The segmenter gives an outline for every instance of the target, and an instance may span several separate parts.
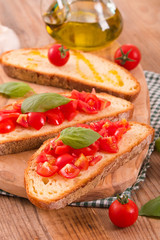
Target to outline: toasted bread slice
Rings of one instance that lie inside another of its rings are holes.
[[[68,204],[70,204],[96,186],[101,178],[105,177],[108,173],[116,169],[140,153],[145,147],[151,143],[153,139],[154,131],[151,127],[147,125],[134,122],[130,122],[131,129],[127,131],[120,141],[119,144],[119,149],[118,153],[110,153],[110,154],[99,152],[102,156],[102,159],[93,166],[89,166],[88,170],[81,171],[79,175],[72,179],[67,179],[61,176],[57,173],[51,177],[42,177],[36,173],[36,159],[38,155],[42,152],[45,147],[51,140],[47,140],[40,148],[31,158],[28,163],[28,167],[25,171],[25,181],[26,191],[29,199],[32,203],[41,208],[48,209],[56,209],[64,207]]]
[[[70,51],[70,56],[69,60],[65,66],[59,67],[52,65],[49,61],[47,55],[49,50],[44,48],[40,48],[38,49],[23,49],[10,51],[2,54],[1,59],[5,72],[11,77],[27,81],[44,85],[49,85],[62,88],[69,89],[73,89],[91,91],[92,88],[94,88],[99,92],[106,92],[110,94],[130,100],[134,99],[140,91],[140,85],[136,79],[126,70],[118,65],[110,61],[92,54],[75,51]]]
[[[32,128],[27,128],[27,129],[20,126],[17,126],[15,130],[9,133],[4,134],[0,134],[0,155],[4,155],[8,154],[21,152],[37,148],[46,140],[57,135],[61,130],[67,127],[73,126],[80,123],[85,123],[93,121],[96,121],[104,118],[108,118],[111,120],[116,120],[124,118],[128,119],[132,116],[133,110],[133,104],[128,101],[107,94],[101,93],[103,94],[95,94],[100,98],[105,99],[111,102],[111,105],[96,114],[91,114],[79,113],[72,121],[68,121],[66,120],[61,124],[57,126],[46,124],[39,130],[38,131]]]

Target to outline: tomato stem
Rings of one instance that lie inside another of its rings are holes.
[[[135,60],[128,57],[129,53],[133,50],[131,49],[125,54],[122,49],[123,48],[120,48],[121,54],[123,56],[116,58],[116,60],[120,60],[122,65],[124,65],[127,61],[134,62]]]
[[[69,49],[65,49],[63,45],[59,48],[59,49],[61,56],[62,59],[66,57],[66,52],[70,50]]]
[[[127,195],[123,195],[121,198],[118,194],[117,196],[117,200],[123,205],[123,204],[127,204],[128,202],[128,196]]]

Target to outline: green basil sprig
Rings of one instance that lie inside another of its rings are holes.
[[[139,215],[141,216],[156,217],[160,218],[160,196],[156,198],[151,200],[148,202],[143,206],[142,207],[139,211]]]
[[[79,127],[70,127],[61,131],[59,138],[57,140],[61,139],[63,143],[70,146],[75,149],[78,149],[82,148],[87,147],[92,144],[98,139],[103,136],[100,135],[100,134],[90,129]]]
[[[40,93],[42,94],[37,94],[27,98],[23,101],[21,108],[22,113],[33,112],[44,112],[48,110],[53,109],[59,106],[64,105],[71,101],[72,100],[68,98],[61,95],[57,93]]]
[[[0,93],[6,95],[8,97],[14,98],[17,97],[22,97],[27,93],[30,91],[34,91],[33,90],[27,83],[19,82],[6,82],[8,83],[4,83],[0,85]]]

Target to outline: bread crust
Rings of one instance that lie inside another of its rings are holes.
[[[116,89],[113,87],[109,87],[106,83],[102,86],[95,82],[88,82],[82,79],[67,75],[68,74],[52,73],[44,73],[43,70],[39,71],[36,71],[36,69],[29,69],[25,67],[21,66],[15,66],[13,62],[13,64],[8,63],[5,57],[13,51],[9,51],[7,52],[2,54],[1,57],[1,62],[3,66],[4,70],[9,77],[16,78],[21,79],[21,80],[39,84],[44,85],[52,86],[60,88],[71,89],[69,90],[76,89],[80,91],[81,91],[85,89],[87,91],[91,91],[93,87],[94,88],[95,88],[97,92],[106,92],[109,94],[111,94],[119,97],[124,98],[130,101],[134,100],[140,91],[140,85],[138,81],[132,76],[132,74],[122,67],[113,62],[110,61],[106,59],[102,60],[107,64],[112,64],[116,70],[118,68],[120,69],[128,75],[128,77],[132,79],[136,84],[136,89],[135,89],[128,93],[120,89]],[[40,50],[38,51],[44,50],[44,48],[34,49],[25,48],[22,50],[26,51],[33,50]],[[92,54],[88,53],[86,54],[90,55]],[[101,59],[103,58],[99,57],[97,57]],[[72,50],[71,53],[72,55]]]
[[[55,209],[62,208],[84,195],[90,190],[94,188],[102,178],[103,178],[109,173],[116,170],[119,167],[123,165],[138,154],[147,146],[153,141],[154,135],[154,131],[151,127],[144,124],[140,124],[143,126],[147,126],[147,130],[145,135],[144,136],[139,138],[135,144],[131,146],[128,146],[126,150],[122,153],[121,154],[119,153],[113,156],[111,155],[110,159],[105,162],[105,164],[103,160],[103,164],[99,165],[95,172],[89,176],[87,180],[81,181],[80,184],[75,184],[75,185],[70,191],[66,191],[66,192],[60,195],[62,196],[56,199],[39,199],[33,195],[31,191],[30,190],[30,181],[28,172],[30,171],[32,164],[35,160],[36,158],[39,154],[44,148],[50,140],[47,140],[41,147],[32,157],[29,161],[27,169],[25,171],[25,182],[26,192],[30,201],[35,205],[38,207],[45,209]],[[134,122],[130,123],[132,124],[132,125],[137,123]]]
[[[18,139],[17,137],[16,137],[12,139],[6,138],[8,139],[1,139],[0,146],[0,155],[4,155],[21,152],[33,149],[40,147],[43,142],[48,139],[54,137],[64,128],[74,126],[80,123],[87,123],[103,119],[107,117],[108,119],[116,121],[122,118],[124,118],[128,119],[132,116],[133,112],[133,106],[130,102],[126,102],[126,100],[119,99],[121,101],[125,103],[127,103],[127,107],[122,111],[120,111],[117,107],[117,110],[106,115],[106,111],[104,114],[95,114],[91,116],[90,114],[89,118],[90,119],[86,121],[86,117],[84,120],[83,115],[85,114],[80,114],[81,118],[80,117],[77,121],[73,120],[69,122],[66,121],[64,125],[63,123],[60,125],[55,127],[50,125],[49,129],[48,131],[47,126],[43,126],[43,131],[39,130],[36,135],[33,135],[31,130],[30,132],[30,136],[27,134],[23,136],[19,136],[17,132]],[[97,96],[106,99],[110,97],[114,102],[118,98],[110,96],[104,93],[101,94],[97,94]],[[26,130],[22,127],[20,131],[24,131]],[[11,105],[8,105],[2,109],[7,108]]]

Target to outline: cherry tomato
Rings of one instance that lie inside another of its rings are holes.
[[[1,121],[0,122],[0,133],[2,134],[11,132],[16,128],[16,124],[10,119],[5,119]]]
[[[138,216],[138,208],[135,203],[126,196],[124,196],[121,198],[118,196],[117,200],[116,200],[110,205],[109,210],[109,215],[111,222],[117,226],[122,228],[127,227],[133,224],[137,220]]]
[[[82,153],[81,154],[77,160],[75,161],[74,165],[80,169],[87,170],[89,165],[89,162],[85,155]]]
[[[71,179],[76,177],[80,173],[80,169],[78,168],[74,165],[70,163],[69,163],[65,165],[59,172],[60,175],[66,178],[67,178]]]
[[[50,62],[54,65],[58,66],[62,66],[66,64],[69,59],[70,56],[69,49],[68,49],[64,46],[60,44],[56,44],[52,46],[51,46],[48,51],[48,58]]]
[[[58,157],[55,162],[55,165],[58,166],[59,169],[63,168],[66,164],[71,163],[74,159],[75,158],[71,155],[67,153],[65,154],[64,154]]]
[[[41,129],[44,125],[46,120],[46,118],[44,114],[45,113],[37,112],[32,112],[28,113],[27,119],[29,126],[30,126],[36,129],[37,130]]]
[[[141,59],[141,54],[139,50],[136,46],[132,45],[128,45],[130,44],[126,45],[123,45],[119,48],[116,50],[114,57],[114,61],[118,64],[122,66],[128,70],[131,70],[135,68],[139,63]]]
[[[54,165],[52,165],[48,162],[47,161],[43,162],[39,162],[37,165],[37,174],[39,174],[41,176],[46,177],[50,177],[54,175],[58,170],[58,167]]]
[[[47,122],[52,125],[60,125],[64,120],[64,116],[60,109],[58,108],[54,108],[56,109],[52,109],[45,112],[46,118],[47,118]]]

